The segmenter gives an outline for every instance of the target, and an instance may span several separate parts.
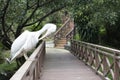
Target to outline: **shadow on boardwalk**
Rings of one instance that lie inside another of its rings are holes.
[[[46,56],[44,64],[44,67],[42,72],[42,76],[40,80],[103,80],[97,75],[88,67],[81,61],[79,60],[75,57],[68,51],[63,49],[52,48],[48,48],[46,49],[47,51]]]

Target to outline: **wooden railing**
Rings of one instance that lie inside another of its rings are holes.
[[[11,78],[10,80],[39,80],[40,78],[41,73],[41,69],[43,65],[43,61],[45,53],[45,42],[42,42],[39,46],[31,55],[28,59],[20,68]]]
[[[70,26],[69,27],[70,18],[68,18],[68,19],[58,30],[55,34],[54,37],[54,43],[56,44],[58,40],[62,39],[60,38],[65,38],[66,34],[67,34],[66,31],[71,28],[69,28]]]
[[[66,32],[65,31],[70,27],[66,25],[69,25],[70,19],[69,17],[68,19],[58,30],[55,34],[55,37],[63,37],[64,35],[62,34]]]
[[[80,41],[71,40],[71,52],[80,59],[84,61],[85,63],[85,64],[89,65],[92,69],[104,79],[107,80],[120,80],[120,50],[118,50],[102,46],[93,44]]]
[[[73,39],[74,29],[74,28],[66,34],[66,37],[67,41]]]

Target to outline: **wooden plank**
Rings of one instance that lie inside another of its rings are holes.
[[[75,57],[68,51],[63,49],[51,48],[47,48],[47,52],[45,60],[43,69],[41,79],[39,80],[102,80],[99,76],[94,73],[96,72],[94,72],[87,66],[81,61],[79,60]]]

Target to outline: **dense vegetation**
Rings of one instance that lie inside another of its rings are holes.
[[[77,28],[79,35],[80,39],[86,41],[99,44],[105,45],[116,48],[120,49],[120,22],[119,24],[120,20],[120,0],[74,0],[76,1],[72,1],[74,2],[74,6],[73,6],[74,8],[73,13],[74,15],[75,25]]]

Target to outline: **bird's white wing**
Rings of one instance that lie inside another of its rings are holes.
[[[28,34],[29,34],[29,31],[24,31],[19,37],[15,39],[11,47],[11,57],[13,57],[16,53],[17,52],[21,49],[25,42],[26,42]]]
[[[15,53],[11,60],[11,61],[18,57],[24,56],[22,55],[26,53],[27,55],[27,52],[34,48],[36,45],[38,41],[39,40],[35,38],[35,34],[32,32],[30,32],[29,35],[28,34],[25,42],[21,48]]]
[[[11,61],[15,59],[16,58],[23,56],[23,54],[27,53],[29,51],[35,47],[38,42],[38,38],[35,37],[35,34],[37,33],[31,32],[27,32],[29,33],[24,33],[19,36],[15,42],[14,44],[14,46],[16,42],[16,46],[17,45],[17,41],[20,39],[21,42],[22,40],[22,46],[20,43],[18,50],[14,52],[13,52],[12,56]],[[15,48],[13,45],[12,49],[12,51],[14,47]],[[23,39],[21,40],[21,38],[25,38]],[[26,34],[26,38],[25,36]],[[19,44],[19,43],[18,42],[18,44]]]
[[[31,32],[28,37],[24,45],[24,48],[26,52],[27,52],[34,48],[38,42],[38,38],[36,38],[34,32]]]

